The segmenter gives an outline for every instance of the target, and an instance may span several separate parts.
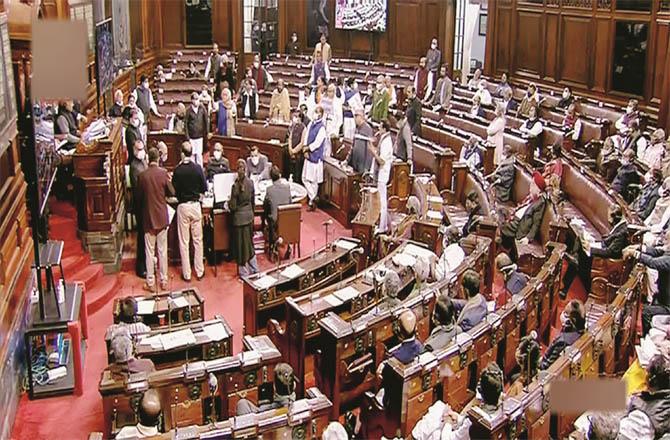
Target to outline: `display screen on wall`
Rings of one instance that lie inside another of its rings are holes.
[[[338,29],[382,32],[386,31],[387,15],[387,0],[336,0],[335,23],[335,27]]]
[[[612,88],[617,91],[624,92],[630,94],[642,96],[644,93],[648,39],[648,23],[642,22],[616,21],[615,36],[612,72]]]
[[[101,95],[111,89],[115,75],[114,52],[114,45],[112,31],[112,19],[108,19],[101,22],[96,25],[96,62],[98,86],[98,90]]]

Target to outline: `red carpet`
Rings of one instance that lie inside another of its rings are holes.
[[[76,212],[72,206],[64,203],[51,203],[50,238],[65,240],[64,260],[66,280],[71,283],[76,280],[85,282],[89,320],[89,338],[85,355],[84,392],[81,397],[67,396],[30,401],[25,393],[20,403],[12,432],[12,439],[86,439],[91,431],[102,431],[102,401],[98,392],[98,384],[101,373],[107,365],[104,340],[104,332],[112,322],[112,298],[142,294],[143,280],[134,275],[134,264],[124,261],[122,273],[111,275],[103,274],[101,265],[92,264],[76,236]],[[214,277],[213,267],[207,266],[205,279],[190,283],[199,288],[205,299],[206,318],[211,318],[216,314],[222,314],[232,327],[235,335],[233,348],[236,353],[242,349],[242,283],[237,279],[235,263],[223,262],[218,265],[218,277]],[[331,217],[321,211],[310,212],[303,210],[301,251],[304,256],[326,243],[322,222]],[[335,221],[329,229],[329,237],[350,236],[351,232]],[[170,267],[170,275],[174,289],[185,287],[186,283],[181,280],[179,267]],[[262,271],[272,266],[265,256],[258,254],[259,264]],[[125,250],[124,254],[134,253],[132,248]],[[128,240],[126,247],[132,246],[132,240]]]

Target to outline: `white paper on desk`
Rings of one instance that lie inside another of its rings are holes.
[[[189,345],[194,345],[196,341],[195,337],[191,329],[186,329],[178,331],[167,333],[160,334],[160,339],[164,350],[169,350],[173,348]]]
[[[299,276],[306,272],[305,271],[305,270],[298,265],[296,264],[292,264],[288,266],[281,272],[281,275],[287,278],[294,278]]]
[[[416,264],[416,258],[413,256],[405,253],[401,253],[393,256],[392,259],[393,263],[399,266],[412,267]]]
[[[324,297],[323,296],[323,301],[324,301],[329,305],[332,307],[336,307],[344,303],[343,302],[343,301],[339,299],[339,298],[332,294],[331,294]]]
[[[358,245],[357,243],[347,240],[337,240],[335,243],[336,246],[343,249],[347,250],[351,250],[357,247]]]
[[[137,314],[140,315],[149,315],[153,313],[154,311],[155,305],[155,301],[153,300],[141,300],[137,302]]]
[[[222,323],[221,322],[213,324],[207,325],[203,327],[203,331],[208,338],[213,341],[219,341],[229,336]]]
[[[160,335],[155,335],[153,336],[147,336],[143,338],[139,341],[139,345],[142,345],[149,346],[153,349],[154,349],[158,350],[163,348],[163,347]]]
[[[179,297],[172,298],[172,303],[174,308],[181,308],[188,307],[189,303],[187,299],[183,296],[177,296]]]
[[[295,401],[291,404],[290,411],[292,414],[308,412],[311,408],[307,399],[301,399]]]
[[[176,211],[175,211],[174,207],[173,209],[170,205],[167,205],[168,221],[169,224],[172,224],[173,219]]]
[[[253,281],[254,285],[259,289],[267,289],[274,285],[277,281],[277,279],[269,275],[265,275],[265,276]]]
[[[432,210],[428,210],[426,214],[426,216],[430,219],[441,220],[442,218],[443,217],[441,212],[439,211]]]
[[[351,286],[348,286],[333,293],[333,295],[340,299],[342,302],[346,302],[358,296],[360,292],[355,288]]]
[[[214,175],[213,181],[214,199],[215,203],[229,201],[231,196],[232,187],[237,177],[237,173],[221,173]]]
[[[252,350],[250,351],[244,351],[240,353],[240,356],[242,363],[246,365],[260,362],[261,358],[261,354],[257,351],[256,350]]]
[[[411,255],[415,257],[421,257],[425,258],[429,260],[435,256],[433,252],[428,249],[412,244],[408,244],[403,251],[405,253]]]
[[[427,198],[428,203],[429,202],[442,204],[443,202],[443,201],[442,197],[438,196],[429,195]]]

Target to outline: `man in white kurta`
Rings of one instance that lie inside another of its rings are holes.
[[[380,202],[380,220],[378,232],[383,233],[387,231],[389,224],[387,190],[387,186],[390,176],[391,167],[394,159],[393,152],[393,143],[390,133],[390,127],[387,121],[385,120],[381,122],[379,130],[379,139],[378,148],[369,143],[368,147],[371,153],[374,157],[371,167],[371,173],[376,179]]]
[[[315,107],[315,119],[311,121],[304,132],[303,144],[305,149],[305,159],[303,167],[302,180],[307,192],[310,210],[315,210],[319,184],[323,182],[323,160],[324,150],[327,138],[326,129],[323,119],[324,112],[321,106]]]

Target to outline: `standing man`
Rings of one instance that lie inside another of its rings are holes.
[[[436,37],[431,40],[431,45],[426,54],[427,63],[426,67],[429,72],[429,82],[433,85],[437,74],[439,67],[440,69],[441,57],[441,52],[438,48],[438,41]]]
[[[286,180],[282,178],[278,167],[273,165],[270,171],[270,176],[273,183],[266,190],[266,194],[263,205],[265,218],[266,218],[268,227],[268,243],[271,249],[275,249],[278,237],[277,228],[278,207],[292,203],[290,184]]]
[[[353,144],[348,157],[347,164],[352,167],[356,173],[361,174],[370,170],[372,165],[372,156],[369,151],[369,146],[373,140],[374,134],[373,130],[366,120],[363,108],[358,108],[355,113],[355,119],[356,128],[354,136]]]
[[[136,248],[136,275],[141,278],[146,277],[145,252],[144,227],[143,224],[143,207],[139,204],[140,198],[138,190],[138,176],[147,169],[146,153],[144,143],[138,139],[133,146],[133,158],[130,163],[129,168],[131,191],[133,195],[133,209],[135,216],[137,237]]]
[[[133,95],[135,95],[137,105],[146,117],[144,123],[148,124],[149,117],[151,113],[160,118],[164,117],[158,110],[151,91],[149,87],[149,79],[143,74],[140,79],[140,85],[134,90]]]
[[[185,120],[185,133],[189,143],[192,154],[192,160],[202,168],[203,162],[203,149],[204,139],[207,138],[209,126],[209,117],[205,108],[200,103],[200,96],[197,92],[193,92],[191,96],[191,105],[186,113]]]
[[[349,140],[353,139],[356,127],[354,119],[354,112],[359,109],[363,109],[362,101],[357,89],[355,86],[356,84],[354,78],[346,78],[344,88],[343,113],[343,126],[344,138]]]
[[[242,92],[240,94],[240,105],[241,107],[240,112],[243,118],[248,119],[256,119],[256,114],[259,108],[259,97],[254,86],[253,80],[247,79],[244,83]]]
[[[391,98],[390,91],[385,88],[385,79],[383,75],[379,75],[377,79],[376,87],[372,95],[372,106],[370,112],[371,119],[376,122],[386,119],[388,115],[388,110]]]
[[[142,141],[143,139],[140,127],[141,124],[139,116],[139,109],[133,109],[131,111],[129,123],[125,130],[124,134],[126,147],[128,152],[128,156],[127,161],[129,165],[134,157],[134,147],[137,140]]]
[[[368,144],[369,151],[375,160],[372,162],[371,173],[374,177],[376,182],[380,200],[380,222],[378,230],[379,233],[385,233],[388,229],[389,225],[387,189],[387,185],[390,177],[390,173],[393,160],[393,142],[391,138],[389,121],[383,120],[380,124],[378,134],[379,140],[377,148],[371,143]]]
[[[109,116],[117,118],[123,116],[124,103],[123,90],[117,89],[114,94],[114,103],[108,113]]]
[[[419,136],[421,135],[421,128],[422,108],[420,100],[417,96],[415,87],[411,86],[407,86],[405,89],[405,94],[407,98],[407,103],[406,114],[407,120],[410,125],[413,134]]]
[[[172,181],[178,201],[177,218],[180,253],[183,279],[188,282],[191,280],[190,247],[190,239],[193,238],[194,254],[194,265],[197,279],[204,278],[202,215],[200,201],[207,188],[205,177],[202,167],[192,159],[193,153],[191,144],[187,141],[182,144],[182,161],[175,169],[172,177]]]
[[[286,44],[286,48],[285,51],[288,55],[293,56],[295,56],[301,54],[301,46],[298,40],[298,37],[296,32],[291,33],[291,37],[290,41]]]
[[[324,65],[328,66],[332,58],[332,53],[330,44],[327,42],[327,38],[326,34],[322,33],[320,37],[320,41],[316,44],[314,52],[314,57],[317,58],[320,56]]]
[[[219,48],[217,43],[213,43],[212,51],[208,59],[206,68],[205,69],[205,79],[211,82],[218,78],[222,62],[222,58],[219,52]]]
[[[303,168],[302,180],[307,192],[309,200],[309,210],[312,211],[316,210],[316,206],[319,184],[323,182],[323,157],[326,140],[326,128],[323,120],[324,110],[320,105],[315,108],[315,119],[311,121],[306,130],[306,138],[303,143],[304,147],[305,162]]]
[[[443,65],[440,69],[440,75],[436,85],[435,92],[429,102],[434,111],[441,110],[448,110],[452,96],[453,88],[452,82],[447,73],[447,65]]]
[[[291,124],[288,130],[288,146],[287,150],[288,154],[288,174],[298,183],[302,184],[302,173],[304,157],[302,153],[303,146],[302,142],[305,126],[302,121],[300,110],[296,109],[293,111]]]
[[[398,133],[396,137],[394,148],[394,155],[400,159],[400,160],[409,162],[412,170],[413,168],[413,142],[410,124],[409,124],[405,113],[401,113],[401,116],[397,123]]]
[[[161,292],[168,289],[167,275],[168,269],[168,263],[167,259],[168,249],[167,231],[169,226],[168,211],[166,197],[173,196],[175,192],[167,171],[159,166],[160,154],[159,149],[151,148],[148,155],[149,159],[148,169],[139,175],[137,186],[137,201],[143,217],[143,225],[145,249],[146,281],[143,288],[148,291],[155,291],[155,268],[157,262]],[[159,254],[156,260],[156,250]]]

